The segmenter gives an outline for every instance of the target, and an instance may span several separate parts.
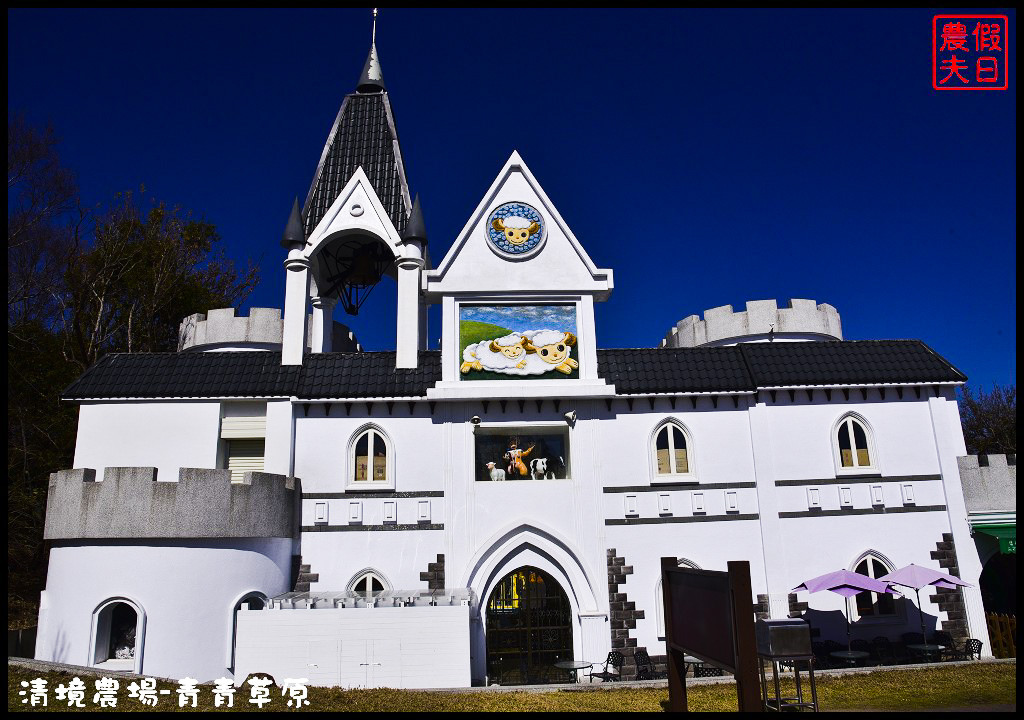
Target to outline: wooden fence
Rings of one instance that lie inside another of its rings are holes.
[[[1016,617],[1004,614],[986,613],[986,617],[993,654],[996,658],[1007,658],[1016,657]]]

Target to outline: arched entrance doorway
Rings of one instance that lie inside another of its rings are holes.
[[[569,600],[560,585],[547,573],[530,566],[524,566],[504,577],[491,593],[486,606],[487,673],[489,681],[503,685],[538,684],[567,680],[566,673],[553,667],[557,661],[573,659],[572,615]]]

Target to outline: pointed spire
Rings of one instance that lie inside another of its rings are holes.
[[[417,193],[414,200],[410,218],[403,234],[403,241],[408,241],[413,240],[421,242],[425,246],[428,244],[426,231],[418,193]]]
[[[386,90],[376,49],[375,43],[373,43],[370,50],[356,89],[360,93],[369,93],[382,92]]]
[[[296,197],[285,229],[281,241],[282,247],[288,248],[293,245],[304,245],[306,240],[304,232],[301,213],[297,197]]]

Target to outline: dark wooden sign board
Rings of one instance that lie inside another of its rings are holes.
[[[749,563],[745,561],[730,561],[727,572],[680,568],[675,557],[662,557],[663,595],[669,682],[669,711],[687,712],[685,655],[691,655],[733,673],[736,681],[739,712],[762,712],[763,708],[758,674],[754,627],[754,620]]]

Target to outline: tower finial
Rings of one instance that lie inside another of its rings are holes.
[[[370,51],[365,65],[356,89],[359,93],[379,93],[386,89],[384,83],[375,45],[376,27],[376,20],[379,9],[373,8],[372,39]]]

